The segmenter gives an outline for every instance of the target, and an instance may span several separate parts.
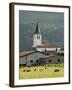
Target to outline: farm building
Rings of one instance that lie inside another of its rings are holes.
[[[58,46],[54,44],[46,43],[48,44],[43,44],[42,41],[42,36],[40,32],[40,27],[39,29],[38,24],[37,22],[35,33],[34,31],[33,38],[33,44],[32,49],[34,50],[30,51],[26,51],[20,52],[19,58],[20,56],[19,60],[19,64],[22,65],[28,66],[35,65],[51,64],[56,63],[60,63],[64,62],[64,55],[62,55],[64,54],[60,55],[56,53],[64,53],[64,49],[61,50],[62,47]]]
[[[64,56],[62,55],[48,55],[40,58],[40,63],[43,64],[59,64],[64,62]]]
[[[20,52],[19,64],[22,65],[26,66],[37,65],[43,65],[47,64],[60,63],[64,62],[64,56],[62,55],[49,55],[49,54],[37,51],[23,51],[25,52]]]
[[[23,51],[25,52],[20,52],[20,58],[19,63],[20,65],[24,65],[29,66],[39,64],[39,59],[44,56],[48,54],[42,53],[44,52],[34,51]]]

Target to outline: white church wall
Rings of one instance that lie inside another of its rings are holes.
[[[37,51],[42,51],[40,52],[45,51],[56,51],[56,48],[37,48]]]
[[[57,48],[57,52],[60,52],[61,48]]]
[[[42,48],[38,48],[35,50],[43,52],[44,51],[56,51],[56,49],[57,49],[57,52],[59,52],[61,48]]]
[[[35,47],[42,44],[42,38],[41,34],[34,34],[33,37],[33,47]],[[38,39],[38,37],[39,37],[39,38]]]

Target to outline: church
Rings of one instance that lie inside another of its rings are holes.
[[[57,51],[59,53],[61,50],[61,53],[63,53],[63,50],[60,49],[62,48],[58,46],[53,44],[47,43],[49,44],[43,44],[42,41],[42,36],[40,32],[40,30],[38,26],[38,24],[37,22],[35,33],[34,31],[33,37],[33,41],[32,50],[30,51],[25,51],[19,52],[19,65],[21,66],[25,66],[40,65],[52,64],[57,63],[63,63],[64,61],[64,56],[65,55],[61,54],[57,54]]]
[[[49,44],[51,43],[45,44],[43,44],[42,41],[42,36],[40,30],[39,26],[38,28],[38,24],[37,22],[35,33],[34,31],[33,38],[33,44],[32,48],[36,50],[41,52],[48,51],[58,51],[62,48],[61,47],[54,44]]]

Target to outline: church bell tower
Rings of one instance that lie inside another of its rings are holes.
[[[38,28],[38,24],[37,22],[35,33],[34,31],[33,38],[33,47],[36,47],[42,44],[42,38],[39,27]]]

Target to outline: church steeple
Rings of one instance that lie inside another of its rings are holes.
[[[41,45],[42,41],[42,38],[39,27],[38,28],[38,23],[37,23],[35,31],[33,35],[33,47],[37,47],[37,46]]]
[[[33,33],[35,34],[40,33],[39,26],[38,28],[38,23],[37,23],[35,32]]]

